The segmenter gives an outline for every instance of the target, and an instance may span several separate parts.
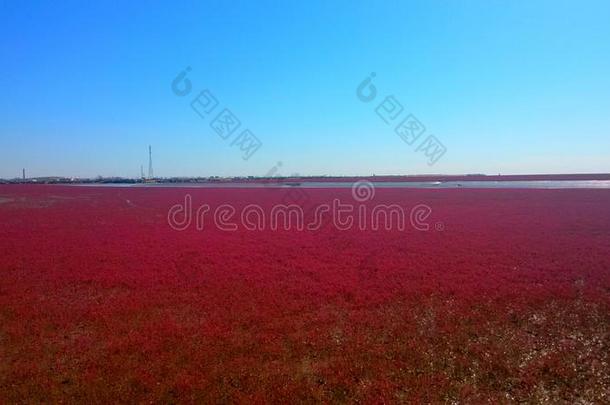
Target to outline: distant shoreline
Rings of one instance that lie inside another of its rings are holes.
[[[85,179],[58,177],[43,177],[24,179],[14,179],[8,180],[0,179],[0,184],[126,184],[229,184],[234,183],[291,184],[295,185],[302,182],[317,183],[328,183],[366,181],[377,183],[394,182],[392,183],[455,182],[465,181],[474,182],[537,181],[587,181],[600,180],[605,181],[610,180],[610,173],[591,173],[589,174],[539,174],[517,175],[485,175],[481,174],[459,175],[392,175],[370,176],[313,176],[291,177],[232,177],[228,178],[216,177],[182,177],[146,179],[133,179],[116,177],[92,179]]]

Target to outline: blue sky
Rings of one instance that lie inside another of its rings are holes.
[[[24,166],[30,176],[137,176],[147,165],[147,147],[151,143],[156,176],[264,175],[280,160],[280,174],[347,175],[449,173],[531,173],[610,172],[610,2],[606,1],[283,1],[101,2],[0,1],[0,177],[17,177]],[[432,167],[416,144],[408,145],[374,112],[377,105],[390,94],[404,106],[404,114],[412,113],[427,127],[424,136],[434,135],[448,150]],[[229,108],[242,123],[233,138],[243,129],[250,129],[263,144],[247,161],[238,147],[219,137],[209,125],[221,108]],[[189,106],[193,98],[207,88],[220,103],[210,115],[202,119]],[[373,71],[378,97],[371,103],[362,103],[356,96],[356,87]],[[172,93],[171,81],[189,65],[192,93],[181,98]]]

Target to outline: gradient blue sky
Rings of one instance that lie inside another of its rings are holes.
[[[531,173],[610,172],[610,1],[489,1],[218,1],[164,2],[0,1],[0,177],[15,178],[25,166],[30,176],[138,176],[141,164],[147,167],[147,145],[152,143],[156,176],[203,175],[263,175],[280,160],[283,164],[280,173],[318,174]],[[377,75],[374,83],[382,96],[393,95],[448,147],[446,155],[432,167],[375,115],[374,105],[361,103],[355,96],[356,86],[373,70]],[[195,92],[207,88],[263,141],[263,147],[246,162],[238,150],[222,139],[189,106],[190,97],[179,98],[171,92],[171,80],[188,65]]]

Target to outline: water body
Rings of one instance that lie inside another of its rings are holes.
[[[524,181],[456,181],[434,182],[369,182],[376,188],[398,188],[421,189],[454,189],[459,188],[482,189],[610,189],[610,180],[528,180]],[[303,182],[277,183],[244,182],[218,183],[160,183],[116,184],[79,184],[76,186],[117,187],[147,187],[210,188],[329,188],[350,188],[355,184],[351,182],[326,182],[304,181]]]

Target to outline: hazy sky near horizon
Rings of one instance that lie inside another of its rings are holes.
[[[25,166],[29,176],[138,176],[142,164],[147,169],[149,143],[153,148],[153,165],[157,176],[264,175],[280,161],[279,174],[326,175],[610,172],[610,1],[421,1],[216,1],[162,2],[0,1],[0,178],[18,177]],[[426,133],[410,146],[394,132],[395,124],[411,112],[426,126]],[[227,140],[220,137],[209,125],[223,108],[229,108],[242,124]],[[444,156],[432,166],[416,145],[431,133],[448,149]],[[386,96],[392,96],[405,108],[397,120],[387,124],[374,111]],[[263,144],[247,161],[233,141],[244,129],[248,128]],[[218,106],[202,119],[190,106],[191,101],[206,88],[218,99]],[[377,98],[367,104],[356,97],[356,88],[373,71]],[[192,92],[178,97],[172,90],[172,81],[188,66]]]

